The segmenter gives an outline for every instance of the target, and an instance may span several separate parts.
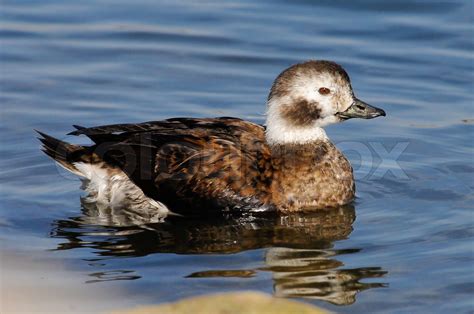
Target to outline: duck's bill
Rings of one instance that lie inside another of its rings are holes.
[[[355,99],[354,102],[346,111],[335,114],[342,119],[346,120],[352,118],[357,118],[370,119],[375,118],[379,116],[386,116],[385,111],[379,108],[370,105],[358,99]]]

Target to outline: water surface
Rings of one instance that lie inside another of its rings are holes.
[[[342,313],[411,313],[472,312],[473,308],[473,143],[473,3],[469,1],[326,1],[205,1],[198,4],[191,1],[83,1],[79,2],[47,1],[3,1],[0,6],[1,200],[0,236],[3,248],[20,252],[41,252],[81,274],[63,284],[126,290],[131,304],[159,303],[199,294],[252,289],[305,301]],[[356,171],[358,199],[352,206],[308,215],[245,217],[238,219],[175,220],[143,227],[123,226],[119,217],[98,217],[97,212],[81,204],[78,178],[61,170],[40,152],[33,128],[82,144],[87,140],[64,137],[73,124],[94,125],[162,119],[177,116],[236,116],[262,123],[267,92],[276,74],[291,64],[311,58],[335,60],[347,69],[358,97],[387,111],[388,117],[367,121],[351,121],[327,128],[328,135],[351,160]],[[43,275],[56,276],[53,269]],[[118,298],[110,304],[122,304]]]

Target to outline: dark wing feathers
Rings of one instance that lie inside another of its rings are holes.
[[[73,126],[78,129],[67,134],[70,135],[84,135],[88,136],[93,135],[105,135],[129,133],[133,133],[155,131],[159,131],[174,130],[178,132],[179,130],[194,129],[198,128],[219,130],[220,129],[228,129],[228,123],[243,122],[241,119],[226,117],[220,117],[222,118],[207,119],[185,118],[174,118],[158,121],[152,121],[135,124],[119,124],[109,125],[87,128],[75,125]]]
[[[158,155],[157,175],[155,182],[159,189],[161,195],[175,195],[173,201],[177,202],[179,207],[183,209],[196,206],[206,209],[253,209],[251,207],[259,207],[267,203],[268,191],[270,187],[270,180],[261,180],[261,173],[256,154],[240,150],[240,144],[214,136],[202,138],[197,142],[193,142],[193,146],[188,146],[175,143],[164,145]]]
[[[163,202],[177,212],[190,214],[194,210],[250,209],[268,205],[272,172],[270,158],[270,151],[264,140],[264,130],[261,126],[235,118],[225,117],[210,119],[175,118],[161,121],[155,121],[136,124],[121,124],[79,129],[69,134],[89,136],[96,144],[93,149],[107,162],[119,167],[148,195]]]

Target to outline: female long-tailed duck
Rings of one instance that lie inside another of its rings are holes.
[[[75,125],[76,130],[68,134],[88,136],[95,144],[88,146],[71,145],[40,132],[44,152],[68,170],[84,178],[88,184],[89,200],[103,204],[111,208],[124,208],[159,221],[171,213],[187,214],[208,211],[228,211],[232,212],[273,210],[287,212],[335,207],[352,202],[355,192],[355,187],[351,165],[341,152],[331,143],[323,129],[324,126],[353,118],[369,119],[386,115],[383,110],[371,106],[355,97],[347,74],[342,67],[332,61],[308,61],[290,67],[281,73],[273,83],[268,97],[266,126],[231,117],[209,118],[178,118],[134,124],[119,124],[86,128]]]

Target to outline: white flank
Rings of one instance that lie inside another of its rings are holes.
[[[115,209],[129,209],[138,214],[142,213],[143,215],[152,219],[148,222],[155,222],[160,221],[167,216],[170,212],[164,204],[146,196],[140,188],[132,182],[124,172],[118,169],[107,168],[103,163],[99,164],[90,164],[78,162],[73,165],[88,181],[84,188],[89,194],[87,198],[87,202],[92,202]]]

